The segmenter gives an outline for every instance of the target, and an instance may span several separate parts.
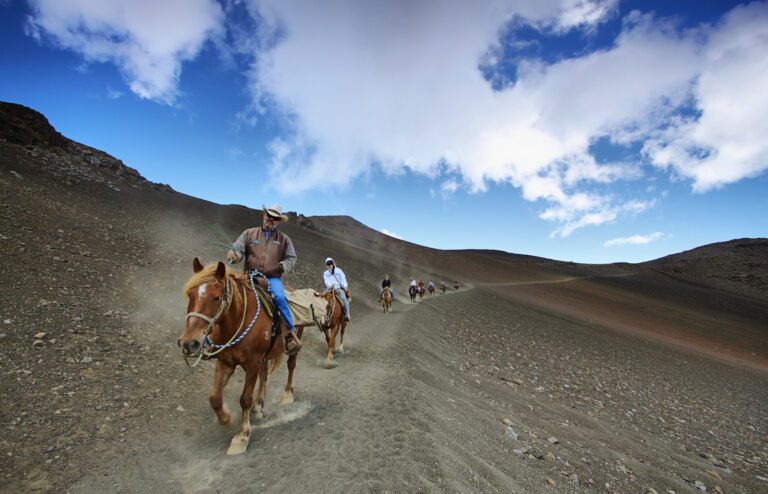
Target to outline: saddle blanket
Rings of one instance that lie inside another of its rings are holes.
[[[293,291],[285,291],[286,296],[293,320],[295,326],[302,325],[310,325],[314,324],[312,317],[312,308],[314,308],[314,314],[319,319],[325,315],[327,303],[325,299],[315,295],[315,290],[310,288],[306,289],[297,289]]]

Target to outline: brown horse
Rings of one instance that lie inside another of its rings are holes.
[[[328,351],[326,361],[326,367],[330,368],[335,366],[333,359],[333,352],[344,353],[343,346],[343,340],[346,327],[348,321],[344,315],[344,304],[340,297],[335,290],[331,289],[326,291],[321,295],[327,302],[326,309],[326,313],[320,324],[325,335],[326,341],[328,345]],[[335,344],[336,337],[340,330],[340,343],[337,351]]]
[[[280,335],[272,336],[272,320],[250,286],[246,276],[234,274],[221,262],[204,267],[196,257],[193,262],[194,273],[183,289],[188,301],[186,324],[178,343],[185,357],[206,358],[216,357],[214,384],[209,396],[209,401],[221,426],[230,427],[234,425],[233,417],[223,403],[222,392],[238,365],[247,373],[240,401],[242,411],[240,426],[226,454],[242,454],[247,448],[251,432],[249,414],[254,406],[257,418],[262,418],[267,378],[280,366],[284,349],[283,339]],[[293,376],[297,358],[295,354],[288,358],[289,372],[282,403],[293,403]],[[259,385],[255,403],[252,395],[258,379]],[[304,327],[297,328],[297,337],[301,338]]]
[[[419,298],[422,299],[424,297],[425,291],[424,287],[420,285],[418,295],[419,293]]]
[[[391,311],[392,296],[388,288],[384,288],[381,299],[384,313]]]
[[[431,297],[432,294],[433,295],[435,290],[433,285],[429,285],[428,287],[428,291]]]

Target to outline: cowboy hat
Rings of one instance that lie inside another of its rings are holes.
[[[268,208],[263,204],[263,209],[266,214],[271,217],[276,218],[274,222],[277,223],[282,223],[288,220],[287,216],[282,213],[282,208],[279,204],[275,203]]]

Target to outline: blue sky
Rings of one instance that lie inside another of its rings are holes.
[[[719,1],[673,2],[590,0],[511,2],[416,1],[96,0],[0,0],[0,100],[23,104],[44,113],[61,134],[116,156],[151,180],[213,202],[258,207],[275,202],[306,215],[347,214],[374,228],[415,243],[443,249],[488,248],[577,262],[641,262],[720,240],[768,235],[768,4]]]

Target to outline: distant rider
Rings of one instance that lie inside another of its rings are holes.
[[[291,239],[285,234],[276,229],[277,225],[289,219],[282,212],[282,207],[276,203],[268,208],[263,205],[263,222],[261,227],[247,229],[239,236],[234,245],[235,251],[230,250],[226,258],[235,264],[245,257],[244,269],[249,275],[254,272],[268,281],[269,290],[273,297],[276,305],[290,330],[285,332],[285,351],[289,356],[297,353],[301,347],[301,343],[295,335],[295,329],[280,276],[289,272],[295,265],[297,258]]]
[[[326,260],[326,266],[327,268],[323,275],[326,288],[335,290],[340,296],[344,304],[346,312],[345,320],[350,321],[350,317],[349,300],[346,295],[348,288],[348,284],[344,272],[335,265],[335,261],[329,257]]]
[[[381,289],[379,295],[379,302],[381,302],[382,295],[385,288],[388,289],[391,295],[392,301],[395,297],[393,292],[391,288],[391,281],[388,274],[385,274],[384,279],[381,284]]]

